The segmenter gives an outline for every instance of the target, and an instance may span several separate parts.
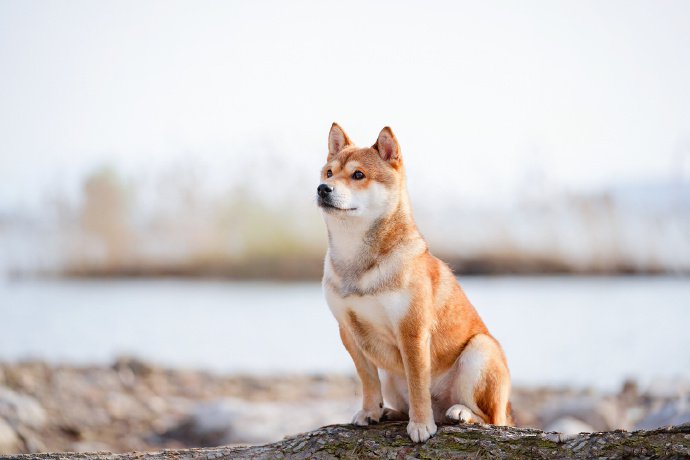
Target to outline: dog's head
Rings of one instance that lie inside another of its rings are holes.
[[[327,163],[322,167],[320,184],[317,188],[317,202],[325,216],[344,218],[375,220],[393,211],[399,202],[404,185],[404,169],[397,139],[389,127],[383,128],[373,146],[365,148],[356,147],[338,124],[333,123],[329,134]]]

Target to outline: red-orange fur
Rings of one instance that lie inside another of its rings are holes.
[[[461,354],[475,337],[489,337],[490,341],[474,340],[473,352],[486,361],[480,380],[475,383],[473,398],[480,412],[475,415],[489,424],[510,424],[510,410],[506,395],[510,385],[508,370],[503,350],[490,333],[446,264],[431,255],[414,222],[405,184],[405,173],[398,143],[390,128],[384,128],[375,144],[369,148],[356,148],[338,125],[334,124],[329,139],[329,156],[322,170],[322,181],[338,189],[346,188],[352,193],[364,192],[375,183],[385,188],[391,201],[390,209],[376,219],[367,232],[361,255],[346,264],[338,258],[343,256],[329,252],[326,262],[327,270],[324,276],[324,286],[337,302],[334,312],[339,321],[342,341],[352,357],[363,385],[363,410],[374,413],[377,406],[382,407],[381,385],[377,369],[385,370],[392,375],[405,376],[409,393],[410,423],[429,419],[433,396],[430,391],[433,380],[451,372],[454,366],[459,366],[459,377],[452,381],[456,383],[462,378],[463,368],[458,364]],[[367,311],[356,313],[356,308],[347,306],[388,292],[409,294],[409,307],[391,331],[386,324],[366,319]],[[365,276],[376,277],[379,272],[392,271],[374,290],[350,293],[343,291],[346,282],[364,283]],[[353,165],[364,174],[366,179],[358,180],[351,178]],[[397,257],[398,265],[393,266],[390,257]],[[343,307],[347,313],[339,315]]]

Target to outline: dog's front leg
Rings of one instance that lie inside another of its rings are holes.
[[[340,333],[341,339],[345,347],[351,356],[362,384],[363,398],[362,409],[355,414],[352,420],[353,424],[361,426],[379,423],[383,412],[383,400],[380,381],[377,368],[362,352],[349,332],[342,326],[340,326]]]
[[[431,375],[431,360],[430,337],[428,330],[424,325],[424,321],[411,321],[401,326],[401,346],[402,356],[408,386],[409,398],[409,416],[410,420],[407,427],[407,431],[411,439],[415,442],[423,442],[434,436],[437,430],[433,415],[430,387]]]

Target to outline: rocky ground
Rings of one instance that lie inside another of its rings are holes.
[[[55,366],[40,362],[0,364],[0,453],[76,451],[108,451],[117,452],[231,444],[259,444],[278,440],[287,435],[310,430],[324,425],[349,421],[358,403],[358,385],[355,377],[331,375],[267,376],[222,376],[204,372],[163,369],[137,360],[121,358],[110,367]],[[690,381],[672,381],[640,388],[633,382],[626,382],[618,393],[609,394],[590,390],[543,388],[515,388],[512,397],[515,419],[518,426],[570,433],[625,429],[646,429],[690,421]]]

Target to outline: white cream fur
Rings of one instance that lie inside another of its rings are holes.
[[[454,401],[465,405],[473,412],[486,417],[476,405],[474,396],[477,383],[481,378],[487,363],[492,358],[491,353],[491,349],[494,343],[488,336],[482,335],[476,335],[469,343],[460,355],[456,364],[456,384],[454,387]]]
[[[353,417],[351,423],[358,426],[368,426],[370,421],[379,421],[383,412],[383,408],[377,407],[371,410],[360,409],[356,412]]]
[[[446,415],[449,419],[456,420],[462,423],[482,423],[485,421],[475,414],[466,406],[462,404],[456,404],[447,409]]]
[[[325,258],[324,281],[329,280],[337,284],[343,284],[343,281],[332,268],[332,261],[348,264],[361,254],[366,234],[376,220],[388,212],[395,202],[390,195],[390,191],[381,184],[373,183],[363,191],[353,191],[338,182],[328,184],[334,187],[331,200],[335,205],[347,209],[355,207],[355,211],[322,211],[329,233],[329,247]],[[412,255],[423,252],[426,247],[421,237],[378,261],[376,267],[361,274],[353,286],[342,286],[342,294],[349,294],[354,289],[364,292],[372,290],[383,285],[400,271],[402,262]],[[358,162],[352,161],[347,164],[346,169],[353,172],[358,166]]]
[[[494,341],[485,335],[479,335],[474,337],[458,358],[454,366],[442,374],[433,377],[431,383],[431,392],[435,401],[433,409],[434,417],[437,422],[443,422],[445,417],[467,423],[487,423],[487,417],[476,404],[474,396],[475,389],[481,380],[488,361],[494,359],[495,353],[499,352]],[[406,413],[409,406],[409,399],[406,381],[403,376],[383,371],[383,395],[385,400],[391,407]],[[502,397],[506,402],[509,396],[510,386],[505,384],[502,388]]]
[[[331,203],[335,206],[342,209],[341,211],[330,211],[323,214],[331,220],[339,220],[341,224],[347,224],[359,227],[371,223],[387,211],[389,199],[389,192],[385,187],[380,184],[375,183],[363,190],[352,190],[337,181],[326,181],[327,184],[333,187],[333,191],[330,195]],[[361,218],[354,222],[343,222],[344,218],[355,216]]]
[[[349,310],[353,311],[362,320],[376,328],[381,335],[383,341],[392,345],[397,345],[396,331],[398,323],[408,311],[410,303],[410,294],[404,291],[390,291],[372,295],[343,297],[327,284],[324,289],[327,302],[331,311],[341,325],[347,323],[346,315]]]
[[[417,422],[411,421],[408,423],[407,430],[408,434],[413,442],[423,442],[427,440],[431,437],[435,435],[437,431],[437,426],[432,418],[431,420],[423,422]]]
[[[367,254],[366,242],[367,232],[378,219],[386,215],[407,197],[406,192],[401,194],[373,181],[364,189],[349,188],[343,180],[325,180],[332,188],[331,203],[340,208],[353,210],[342,211],[321,208],[329,233],[329,245],[324,264],[323,290],[328,304],[341,328],[348,329],[350,311],[361,322],[374,330],[375,341],[350,334],[361,352],[367,362],[365,367],[375,373],[377,368],[383,371],[383,388],[378,393],[393,408],[409,414],[410,405],[408,383],[400,361],[400,348],[399,325],[410,309],[412,294],[407,288],[389,289],[390,281],[409,271],[404,265],[426,250],[426,244],[416,232],[386,255],[378,258],[372,268],[362,272],[346,269],[358,266],[359,258]],[[422,443],[436,433],[436,421],[444,421],[446,417],[464,422],[482,423],[489,419],[477,406],[475,393],[489,362],[496,359],[496,354],[502,353],[498,345],[488,336],[479,334],[471,340],[452,366],[442,374],[431,377],[432,412],[419,417],[411,413],[407,431],[413,441]],[[384,407],[371,407],[375,395],[364,402],[364,407],[353,416],[352,424],[367,425],[370,420],[379,420]],[[361,167],[357,161],[350,161],[343,167],[347,177]],[[444,287],[437,295],[440,300],[451,294],[450,287]],[[501,398],[507,403],[510,387],[509,382],[502,390]],[[409,280],[402,278],[397,286],[409,286]],[[339,144],[341,140],[337,135],[332,144]],[[335,267],[346,267],[340,273]],[[335,169],[339,166],[335,161],[331,166]]]

